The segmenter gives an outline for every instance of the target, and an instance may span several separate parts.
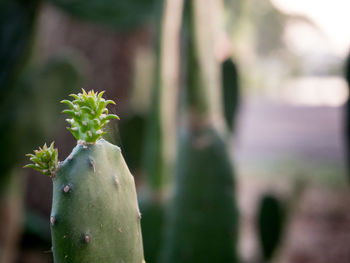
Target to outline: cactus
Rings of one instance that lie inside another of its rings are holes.
[[[194,132],[186,132],[181,136],[179,150],[177,178],[174,200],[168,215],[169,221],[167,241],[164,253],[164,262],[237,262],[235,249],[237,240],[237,213],[233,192],[234,183],[232,166],[225,148],[224,142],[213,128],[208,127]]]
[[[222,83],[223,93],[222,91],[224,106],[224,115],[227,127],[233,132],[234,132],[236,124],[236,117],[239,106],[240,94],[239,86],[238,73],[237,67],[233,60],[230,58],[224,61],[221,65],[222,75]]]
[[[211,13],[210,6],[216,2],[207,0],[205,1],[187,1],[185,17],[186,21],[187,59],[186,71],[187,79],[187,100],[186,105],[188,113],[185,117],[185,126],[181,128],[178,146],[176,180],[174,195],[167,217],[167,229],[162,256],[162,262],[166,263],[199,262],[223,262],[232,263],[237,262],[237,207],[235,201],[235,191],[234,172],[226,144],[225,130],[223,125],[222,109],[219,78],[220,68],[215,60],[211,32],[207,23],[202,20],[211,21]]]
[[[177,96],[179,76],[179,57],[180,34],[183,6],[183,0],[174,1],[170,0],[165,0],[163,6],[157,28],[159,32],[156,44],[157,64],[155,75],[155,81],[152,100],[152,108],[148,121],[147,140],[145,146],[145,167],[147,192],[140,201],[140,208],[143,215],[142,228],[144,241],[145,257],[146,261],[150,263],[159,262],[159,254],[164,234],[165,210],[168,202],[165,189],[174,176],[174,166],[176,123],[176,116]]]
[[[265,262],[269,262],[272,258],[281,240],[283,230],[285,221],[285,215],[284,204],[277,198],[273,195],[267,194],[262,197],[259,205],[257,221],[258,230],[262,253],[263,258]]]
[[[100,137],[104,134],[104,126],[112,119],[118,119],[116,115],[108,114],[107,105],[115,102],[101,98],[104,92],[96,93],[92,91],[87,93],[83,90],[80,94],[72,94],[73,101],[65,100],[61,101],[69,106],[68,110],[63,111],[72,118],[66,120],[70,125],[68,129],[78,141],[77,145],[63,163],[56,162],[57,151],[52,144],[49,148],[45,145],[29,157],[34,164],[26,165],[51,176],[53,181],[53,200],[50,220],[53,246],[53,254],[55,263],[66,262],[103,262],[108,263],[123,262],[138,263],[143,262],[143,253],[140,223],[141,215],[138,208],[134,180],[124,160],[119,147],[111,144]]]
[[[261,250],[262,262],[280,261],[280,254],[278,248],[279,247],[283,246],[284,236],[292,218],[292,216],[296,209],[306,188],[307,183],[303,177],[297,176],[294,182],[290,193],[285,200],[274,193],[268,192],[261,197],[257,213],[256,224]]]

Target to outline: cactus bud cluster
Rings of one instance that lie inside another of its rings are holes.
[[[58,153],[57,148],[54,148],[54,143],[53,141],[49,147],[48,148],[46,142],[43,147],[39,147],[39,150],[34,150],[34,154],[27,154],[26,156],[30,157],[30,161],[34,163],[26,165],[25,168],[32,168],[40,172],[45,175],[52,176],[53,176],[58,166]]]
[[[62,100],[61,103],[67,104],[70,109],[63,110],[63,113],[68,114],[71,118],[65,120],[72,126],[67,128],[73,135],[76,139],[88,143],[94,143],[105,133],[103,130],[104,126],[108,123],[110,119],[120,119],[117,115],[112,114],[108,114],[108,109],[105,107],[109,104],[115,104],[115,102],[111,100],[105,100],[102,96],[104,91],[99,93],[92,90],[87,93],[83,88],[82,93],[74,94],[69,95],[76,99],[72,101],[66,100]]]

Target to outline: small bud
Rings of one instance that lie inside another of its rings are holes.
[[[50,219],[51,224],[54,225],[55,223],[55,217],[53,216],[51,216]]]

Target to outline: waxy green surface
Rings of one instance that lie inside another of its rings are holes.
[[[193,263],[214,262],[237,263],[237,230],[238,213],[235,200],[235,189],[233,168],[224,142],[214,129],[210,127],[203,127],[196,131],[186,131],[181,134],[178,152],[178,166],[174,198],[168,213],[167,231],[162,258],[162,263]]]
[[[109,263],[143,263],[143,253],[140,223],[141,216],[137,202],[134,180],[123,158],[119,147],[113,145],[103,140],[99,140],[95,145],[77,145],[71,154],[61,165],[53,179],[54,190],[51,217],[51,225],[54,261],[58,263],[68,262],[75,263],[94,263],[98,262]]]

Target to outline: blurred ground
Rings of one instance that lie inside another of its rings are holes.
[[[243,104],[240,117],[235,145],[235,159],[239,166],[240,174],[254,174],[258,172],[259,176],[273,174],[274,177],[277,171],[279,178],[290,175],[303,174],[315,177],[308,179],[323,180],[330,180],[338,184],[343,182],[345,171],[345,163],[342,132],[342,109],[339,107],[318,107],[296,106],[285,104],[280,104],[264,101],[253,101]]]
[[[259,247],[255,232],[255,213],[260,195],[266,192],[273,192],[285,200],[291,196],[293,182],[298,178],[303,178],[307,186],[293,210],[282,247],[279,252],[276,262],[317,263],[350,262],[350,194],[345,175],[345,166],[342,136],[342,112],[340,107],[303,107],[284,104],[278,104],[266,101],[256,101],[252,100],[242,105],[235,146],[234,157],[239,180],[239,196],[241,211],[241,253],[245,262],[258,262]]]

